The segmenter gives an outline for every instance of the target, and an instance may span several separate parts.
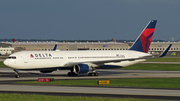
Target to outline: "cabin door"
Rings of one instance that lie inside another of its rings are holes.
[[[26,55],[24,55],[24,63],[28,63],[28,59]]]

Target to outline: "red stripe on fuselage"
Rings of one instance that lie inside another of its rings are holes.
[[[146,44],[147,37],[152,33],[153,33],[155,29],[153,28],[146,28],[142,33],[139,38],[140,38],[141,43],[143,48],[144,53],[145,52]],[[152,35],[148,40],[148,45],[147,49],[149,49],[150,44],[152,39]],[[148,50],[146,51],[148,52]]]

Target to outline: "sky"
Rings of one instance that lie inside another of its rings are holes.
[[[153,39],[166,40],[171,40],[173,37],[175,41],[180,39],[180,31],[179,33],[180,25],[180,0],[0,0],[0,39],[6,38],[8,39],[12,38],[21,39],[44,39],[67,40],[107,40],[113,38],[117,40],[135,40],[150,20],[157,20],[157,23],[153,38]]]

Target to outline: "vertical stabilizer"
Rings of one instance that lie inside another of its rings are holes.
[[[161,54],[159,57],[163,57],[166,56],[166,55],[170,49],[172,45],[171,43]]]
[[[57,47],[57,44],[55,44],[54,49],[53,47],[52,51],[56,51]]]
[[[17,42],[15,38],[13,38],[13,43],[16,43]]]
[[[139,36],[130,48],[129,50],[133,50],[143,52],[148,53],[149,47],[151,43],[152,39],[156,24],[157,20],[151,20],[147,25]]]

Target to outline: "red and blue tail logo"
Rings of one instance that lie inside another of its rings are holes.
[[[148,53],[149,47],[151,43],[152,39],[156,24],[157,20],[151,20],[147,25],[140,35],[136,40],[129,50],[133,50],[143,52]]]
[[[13,38],[13,43],[17,42],[15,38]]]

